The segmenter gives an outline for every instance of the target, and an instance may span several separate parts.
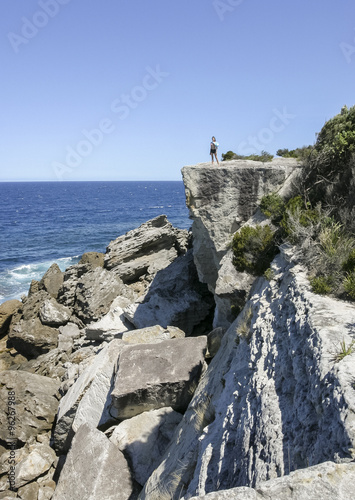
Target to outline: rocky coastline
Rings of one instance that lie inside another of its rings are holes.
[[[283,246],[271,265],[272,277],[268,279],[237,271],[232,264],[230,237],[245,224],[265,224],[266,218],[257,207],[263,195],[275,192],[287,196],[299,174],[300,166],[294,159],[276,159],[269,163],[234,160],[217,168],[207,164],[183,167],[182,173],[192,225],[191,232],[174,228],[163,214],[109,243],[105,254],[85,253],[79,263],[62,272],[54,263],[39,282],[32,282],[28,295],[20,301],[8,301],[0,306],[0,425],[0,499],[20,498],[24,500],[92,500],[239,499],[353,499],[352,483],[355,478],[355,353],[338,360],[337,352],[342,342],[348,346],[355,338],[355,305],[311,293],[305,269],[298,262],[291,247]]]

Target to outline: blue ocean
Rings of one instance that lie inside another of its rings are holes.
[[[0,227],[1,235],[0,258],[0,303],[13,298],[19,298],[28,291],[31,281],[40,279],[52,263],[56,262],[62,270],[78,262],[82,254],[89,251],[105,252],[107,245],[119,236],[147,221],[163,213],[174,226],[183,229],[188,229],[191,225],[186,207],[184,185],[179,181],[145,181],[118,182],[12,182],[0,183]]]

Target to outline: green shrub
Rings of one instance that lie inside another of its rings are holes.
[[[234,152],[230,150],[226,152],[228,153],[222,154],[222,161],[229,161],[235,159],[237,155]]]
[[[355,105],[349,109],[345,106],[338,115],[326,122],[319,134],[315,145],[311,153],[305,161],[303,171],[300,177],[301,191],[305,192],[310,202],[314,205],[319,202],[324,206],[332,207],[332,214],[341,222],[348,225],[353,231],[355,228],[354,215],[355,185],[353,181],[355,169]]]
[[[261,151],[260,155],[256,154],[248,155],[241,155],[237,154],[230,150],[226,153],[222,155],[222,161],[228,161],[237,159],[240,160],[249,160],[267,162],[271,161],[273,159],[273,155],[265,151]]]
[[[331,278],[324,276],[317,276],[319,277],[315,277],[310,280],[311,287],[313,292],[317,294],[323,295],[331,293],[332,289],[331,282]]]
[[[293,150],[289,150],[285,148],[277,150],[276,155],[280,157],[291,158],[296,158],[302,160],[303,160],[308,157],[311,153],[313,149],[313,146],[304,146],[301,148],[297,148]]]
[[[355,272],[352,272],[347,274],[343,282],[344,289],[349,296],[354,300],[355,300]]]
[[[274,156],[266,151],[261,151],[261,155],[253,154],[245,157],[245,159],[256,161],[268,162],[272,160]]]
[[[278,223],[281,219],[285,209],[285,204],[281,196],[276,193],[272,193],[264,196],[261,200],[260,204],[260,208],[264,215],[271,218],[273,222]]]
[[[351,251],[347,259],[344,261],[342,266],[344,271],[350,273],[355,271],[355,249]]]
[[[273,280],[275,276],[275,275],[274,271],[270,268],[268,268],[264,273],[264,277],[269,281]]]
[[[262,226],[258,225],[254,227],[250,226],[244,226],[234,235],[232,243],[233,257],[233,263],[238,271],[247,271],[253,274],[261,275],[266,271],[277,252],[277,248],[275,240],[275,234],[269,225]]]
[[[333,355],[332,361],[337,362],[339,362],[347,356],[352,354],[354,351],[355,346],[355,342],[353,339],[348,346],[346,344],[344,338],[343,340],[340,344],[340,348],[338,352]]]

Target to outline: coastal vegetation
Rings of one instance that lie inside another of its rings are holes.
[[[261,154],[241,155],[237,154],[230,150],[231,151],[228,151],[224,154],[222,154],[222,161],[239,160],[248,160],[266,162],[270,162],[274,157],[275,156],[271,154],[266,151],[261,151]]]
[[[270,226],[245,226],[234,235],[232,247],[234,254],[234,264],[237,269],[261,275],[267,271],[269,259],[275,251],[276,246],[285,242],[294,246],[299,259],[308,269],[310,282],[313,292],[320,294],[330,294],[337,297],[355,301],[355,208],[355,106],[349,109],[344,106],[340,113],[326,123],[319,134],[315,145],[294,150],[278,150],[277,155],[286,157],[303,158],[303,168],[292,198],[285,200],[275,192],[261,198],[260,209],[276,229],[272,230]]]

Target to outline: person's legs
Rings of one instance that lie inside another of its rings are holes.
[[[219,162],[217,156],[217,151],[214,153],[217,164],[219,165]]]
[[[213,155],[212,151],[211,153],[212,165],[214,162]]]

